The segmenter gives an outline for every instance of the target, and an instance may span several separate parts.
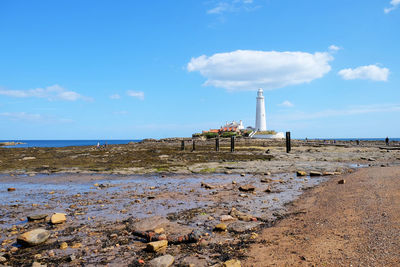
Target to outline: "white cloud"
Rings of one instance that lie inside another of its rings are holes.
[[[369,65],[367,66],[361,66],[354,69],[349,68],[340,70],[338,73],[343,79],[347,80],[360,79],[364,79],[376,81],[387,81],[389,73],[389,69],[387,68],[382,68],[376,65]]]
[[[329,45],[329,49],[331,52],[335,52],[341,49],[341,48],[335,45],[331,45],[330,47]]]
[[[39,98],[45,98],[51,101],[57,100],[74,101],[80,99],[88,101],[94,100],[91,98],[83,96],[78,93],[73,91],[69,91],[60,86],[56,84],[56,85],[49,86],[44,88],[39,88],[27,90],[7,90],[0,87],[0,95],[11,96],[9,97],[26,98],[34,97]]]
[[[242,10],[246,11],[250,11],[255,9],[259,6],[252,5],[254,4],[254,0],[227,0],[223,1],[213,1],[214,7],[208,10],[207,11],[208,14],[215,14],[219,15],[228,12],[237,12]]]
[[[390,3],[391,7],[387,8],[384,8],[384,13],[387,13],[385,14],[389,13],[397,8],[400,4],[400,0],[392,0]]]
[[[69,119],[67,119],[57,118],[53,116],[48,116],[39,114],[23,112],[2,112],[4,113],[0,113],[0,117],[4,117],[14,121],[36,122],[39,123],[68,123],[73,121]]]
[[[293,107],[294,105],[294,104],[287,100],[285,101],[280,104],[279,105],[279,106],[288,107]]]
[[[232,52],[215,54],[209,57],[205,55],[191,59],[187,66],[189,72],[197,71],[208,80],[203,85],[224,88],[230,91],[241,90],[256,90],[261,87],[261,88],[269,90],[297,84],[307,83],[322,77],[332,69],[328,62],[334,59],[331,54],[327,52],[317,52],[313,54],[302,52],[288,52],[266,51],[242,50],[238,50]]]
[[[120,99],[120,95],[118,94],[114,94],[110,96],[110,99]]]
[[[133,97],[137,98],[141,100],[144,100],[144,92],[139,91],[135,91],[129,90],[127,91],[127,95]]]

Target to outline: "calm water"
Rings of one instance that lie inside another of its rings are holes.
[[[103,146],[106,142],[108,145],[115,144],[127,144],[130,142],[139,142],[142,140],[0,140],[0,142],[20,142],[24,143],[24,144],[13,146],[6,146],[9,147],[55,147],[78,146],[93,146],[97,145],[98,141]]]

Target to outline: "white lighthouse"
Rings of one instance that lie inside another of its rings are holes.
[[[258,131],[265,131],[267,130],[266,126],[266,122],[265,103],[263,94],[263,90],[260,88],[258,91],[257,95],[256,114],[256,121],[255,130]]]

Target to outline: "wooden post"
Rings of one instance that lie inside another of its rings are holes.
[[[195,151],[195,140],[193,140],[193,144],[192,151]]]
[[[220,148],[219,139],[220,138],[216,138],[216,148],[215,148],[217,152],[218,152]]]
[[[185,149],[185,143],[183,139],[181,142],[181,151],[184,151]]]
[[[235,148],[235,136],[231,136],[231,152],[234,152]]]
[[[286,151],[288,154],[291,150],[291,141],[290,132],[286,132]]]

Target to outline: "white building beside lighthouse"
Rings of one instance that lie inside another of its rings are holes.
[[[263,94],[263,90],[260,88],[258,91],[257,95],[256,114],[256,119],[255,130],[258,131],[267,131],[266,122],[266,120],[265,103]]]

